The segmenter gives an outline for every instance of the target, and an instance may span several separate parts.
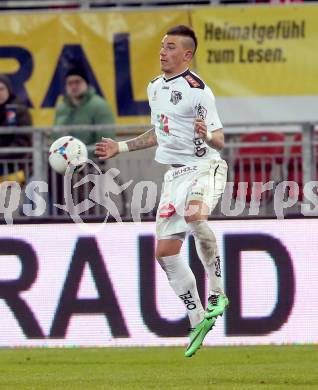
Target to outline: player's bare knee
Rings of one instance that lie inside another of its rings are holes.
[[[156,249],[156,253],[155,255],[157,260],[158,260],[163,257],[172,256],[179,254],[180,250],[178,250],[174,248],[167,248],[163,247],[165,248],[158,248]]]
[[[182,233],[182,237],[178,235],[175,235],[175,237],[170,237],[166,239],[162,239],[158,240],[156,251],[155,255],[157,260],[160,258],[168,256],[173,256],[179,254],[183,241],[184,237]]]

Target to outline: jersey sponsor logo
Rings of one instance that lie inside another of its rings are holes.
[[[192,190],[191,195],[194,195],[202,197],[203,196],[203,192],[193,191]]]
[[[195,137],[193,140],[194,145],[195,149],[195,155],[198,157],[203,157],[207,152],[207,148],[202,145],[204,145],[204,141],[200,138],[199,137]]]
[[[182,175],[191,173],[195,171],[197,171],[198,167],[196,166],[184,166],[186,167],[179,168],[174,171],[173,170],[172,177],[174,179]]]
[[[168,86],[164,86],[163,85],[162,90],[168,90],[171,88]]]
[[[171,95],[170,102],[175,105],[179,103],[182,99],[182,93],[178,91],[174,91],[174,89],[171,93]]]
[[[188,74],[188,75],[185,76],[185,78],[189,83],[192,86],[196,88],[200,87],[200,83],[195,80],[192,76]]]
[[[199,118],[203,120],[205,120],[205,119],[207,115],[207,109],[203,106],[200,104],[199,104],[195,106],[196,114],[197,118]]]
[[[195,301],[194,301],[190,291],[189,290],[185,293],[178,296],[182,299],[182,300],[188,310],[192,310],[196,308],[196,306]]]

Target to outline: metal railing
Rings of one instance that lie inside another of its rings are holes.
[[[162,5],[166,6],[189,5],[203,5],[218,4],[219,0],[174,0],[170,1],[164,0],[4,0],[0,2],[0,9],[16,10],[37,9],[55,9],[62,8],[81,9],[86,10],[90,8],[102,8],[130,6],[158,6]],[[242,1],[237,0],[238,3]]]
[[[300,213],[303,200],[303,188],[305,183],[317,180],[317,158],[318,142],[315,136],[313,123],[296,124],[302,135],[297,142],[294,133],[286,133],[285,142],[265,142],[266,147],[281,147],[281,153],[259,154],[257,149],[264,146],[264,142],[240,143],[241,138],[242,124],[225,127],[226,145],[222,153],[229,166],[228,180],[231,184],[223,197],[228,197],[232,206],[238,201],[245,200],[245,205],[238,217],[247,216],[275,217],[275,192],[284,181],[294,181],[298,188],[284,188],[283,199],[288,198],[296,202],[286,211],[287,215]],[[48,163],[48,150],[53,135],[57,137],[61,134],[71,134],[74,130],[81,132],[100,132],[115,128],[118,139],[128,139],[149,129],[149,125],[141,126],[91,126],[48,128],[0,128],[1,134],[8,133],[33,133],[33,147],[0,147],[0,211],[4,217],[5,204],[10,203],[13,191],[20,192],[14,217],[24,219],[35,216],[45,218],[69,218],[69,212],[55,206],[65,204],[65,184],[62,177],[51,170]],[[105,205],[105,197],[112,200],[121,218],[128,219],[134,214],[132,200],[140,182],[153,182],[157,189],[154,209],[141,216],[145,219],[154,218],[159,199],[163,176],[167,167],[154,162],[154,148],[131,153],[124,153],[101,164],[93,155],[94,145],[88,145],[90,156],[95,165],[89,164],[81,173],[74,175],[70,183],[72,202],[76,205],[82,202],[89,204],[80,215],[85,219],[103,218],[107,212]],[[87,174],[91,178],[99,177],[103,171],[109,175],[102,175],[106,181],[93,191],[95,183],[89,180],[85,183],[80,183]],[[224,217],[226,214],[222,202],[214,213],[215,217]],[[239,190],[239,182],[247,183],[247,189],[243,197]],[[253,131],[258,125],[244,126],[245,132]],[[243,149],[254,147],[254,153],[245,154]],[[255,205],[252,205],[253,201],[259,202],[259,211],[255,215]],[[37,206],[39,197],[43,198],[42,209]],[[8,183],[16,183],[10,194]],[[125,185],[132,181],[124,191],[119,190],[121,186]],[[272,183],[268,189],[261,184]],[[279,131],[281,123],[274,127]],[[141,202],[145,202],[145,193]],[[39,181],[45,185],[39,186]]]

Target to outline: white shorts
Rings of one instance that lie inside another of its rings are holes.
[[[175,234],[187,232],[188,227],[184,217],[186,206],[191,200],[199,200],[206,204],[209,208],[209,214],[213,211],[217,204],[225,188],[227,175],[227,163],[221,159],[218,160],[212,159],[193,165],[189,165],[178,168],[172,168],[167,171],[164,177],[164,181],[156,218],[156,229],[157,239],[166,239]]]

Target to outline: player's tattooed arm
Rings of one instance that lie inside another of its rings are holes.
[[[157,140],[154,127],[146,132],[139,136],[130,140],[117,142],[115,140],[108,138],[102,138],[100,142],[96,143],[95,154],[98,156],[99,160],[106,160],[113,157],[122,152],[127,152],[144,149],[157,145]]]
[[[152,128],[151,129],[137,137],[126,141],[129,151],[133,151],[137,150],[144,149],[157,145],[157,139],[156,135],[155,130],[156,129]]]

